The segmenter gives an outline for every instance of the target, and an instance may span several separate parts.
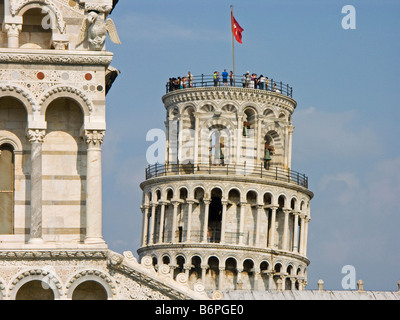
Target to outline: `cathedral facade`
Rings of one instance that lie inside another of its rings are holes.
[[[6,0],[0,2],[1,31],[0,36],[0,165],[0,299],[182,299],[203,297],[202,286],[196,291],[188,289],[185,277],[173,281],[168,270],[161,268],[156,272],[145,257],[139,264],[131,252],[120,254],[110,251],[102,236],[101,151],[106,128],[105,117],[105,97],[118,73],[110,64],[114,55],[104,49],[105,38],[108,33],[112,41],[120,42],[111,19],[106,19],[118,1],[106,0],[72,1],[66,0]]]
[[[102,235],[102,147],[106,131],[106,96],[119,72],[110,65],[114,55],[105,48],[105,37],[116,43],[121,43],[111,15],[118,0],[1,0],[0,6],[0,300],[68,300],[273,299],[300,299],[333,297],[332,293],[324,291],[305,291],[309,261],[307,257],[307,239],[313,194],[308,188],[308,178],[303,174],[291,170],[292,128],[291,120],[297,104],[288,85],[270,82],[270,90],[244,86],[209,86],[204,77],[191,80],[179,90],[169,87],[163,99],[167,116],[166,121],[167,139],[165,163],[149,165],[141,187],[143,191],[142,216],[142,241],[137,260],[132,252],[117,253],[110,250]],[[398,293],[386,293],[385,297],[398,297]],[[358,299],[361,291],[352,296]],[[378,297],[367,293],[368,298]]]

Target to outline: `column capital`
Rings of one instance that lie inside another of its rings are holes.
[[[16,23],[4,23],[4,30],[7,32],[8,36],[18,36],[22,29],[22,24]]]
[[[210,199],[203,199],[203,202],[206,204],[210,204],[212,200]]]
[[[84,130],[83,134],[82,132],[82,137],[87,145],[95,145],[100,146],[103,144],[103,140],[105,135],[105,131],[103,130]]]
[[[295,127],[291,125],[286,128],[288,128],[288,132],[289,134],[293,134]]]
[[[179,205],[180,203],[181,205],[181,201],[179,200],[171,200],[170,202],[174,207]]]
[[[27,129],[26,132],[26,136],[30,143],[43,143],[46,134],[46,130],[40,129]]]

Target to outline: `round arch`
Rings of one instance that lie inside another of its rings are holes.
[[[4,98],[9,97],[16,99],[20,103],[23,105],[27,113],[27,122],[28,120],[30,115],[32,115],[34,111],[38,110],[39,108],[37,102],[33,97],[30,92],[27,91],[23,88],[19,86],[15,85],[8,85],[0,84],[0,90],[3,94],[4,95],[0,97],[0,99]]]
[[[85,282],[95,282],[104,288],[107,298],[107,300],[112,300],[114,295],[116,292],[116,288],[111,278],[101,271],[99,270],[84,270],[79,273],[74,275],[69,281],[66,287],[67,291],[67,298],[71,300],[75,291],[77,287]]]
[[[250,110],[255,113],[253,114],[256,116],[260,114],[260,111],[258,106],[253,103],[246,103],[242,105],[239,112],[244,114],[246,111]]]
[[[47,109],[52,102],[60,98],[65,98],[70,99],[77,103],[81,108],[84,117],[85,124],[89,118],[92,111],[93,111],[93,107],[90,100],[83,92],[76,88],[63,86],[56,86],[58,87],[53,87],[44,93],[43,94],[40,100],[41,106],[40,112],[43,117],[46,113]]]
[[[23,1],[13,2],[12,1],[10,11],[13,16],[19,15],[17,16],[23,16],[28,10],[36,8],[43,9],[43,6],[47,7],[52,21],[56,21],[58,30],[61,34],[65,34],[66,25],[61,12],[57,6],[53,2],[49,0],[27,0]]]
[[[61,289],[62,291],[62,286],[58,278],[52,273],[46,270],[38,269],[33,270],[28,270],[20,274],[11,282],[12,286],[9,288],[10,292],[10,300],[16,300],[19,290],[25,285],[31,282],[35,282],[37,281],[42,283],[47,286],[42,288],[45,290],[52,290],[54,300],[59,300],[62,294]]]
[[[14,152],[22,152],[23,150],[23,146],[21,141],[14,133],[4,130],[0,130],[0,146],[4,144],[9,144],[14,150]]]

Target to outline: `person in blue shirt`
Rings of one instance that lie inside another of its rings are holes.
[[[224,86],[228,86],[228,77],[229,75],[227,71],[226,70],[225,68],[223,73],[222,71],[223,84]]]

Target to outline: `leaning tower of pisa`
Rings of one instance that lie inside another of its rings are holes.
[[[166,142],[165,163],[150,164],[146,170],[146,179],[141,185],[143,193],[142,213],[143,217],[141,246],[138,251],[139,257],[151,256],[155,270],[164,264],[168,264],[174,277],[180,273],[187,273],[191,287],[200,282],[209,290],[303,290],[307,282],[307,268],[310,262],[307,256],[307,236],[310,217],[310,204],[313,194],[308,188],[308,178],[303,174],[293,171],[291,165],[293,128],[292,117],[297,105],[292,97],[293,89],[288,85],[271,80],[266,88],[255,87],[250,83],[237,81],[226,85],[213,82],[212,77],[202,76],[192,78],[186,85],[176,86],[172,80],[167,86],[167,93],[162,98],[166,112]]]

